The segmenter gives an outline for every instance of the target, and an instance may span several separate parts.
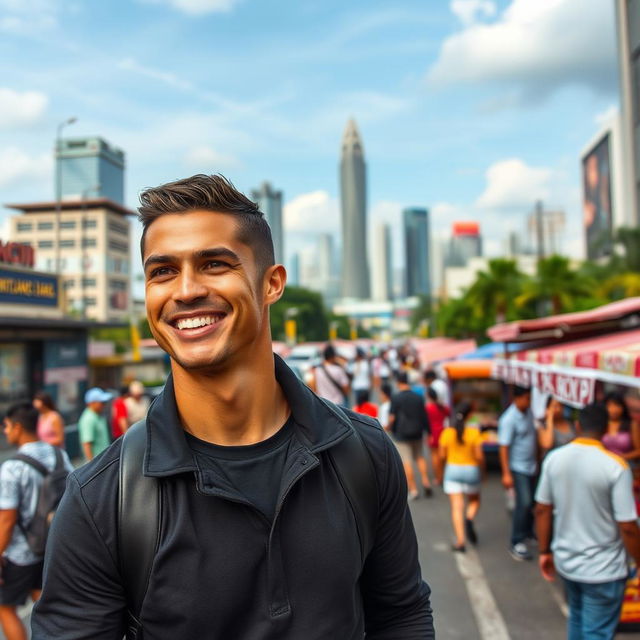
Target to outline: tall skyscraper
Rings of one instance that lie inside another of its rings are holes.
[[[447,262],[447,266],[458,267],[462,267],[466,266],[470,258],[482,256],[482,238],[480,234],[480,228],[478,222],[455,222],[453,226]]]
[[[57,185],[59,185],[61,198],[65,200],[80,200],[90,198],[107,198],[119,204],[124,204],[124,182],[125,160],[124,152],[98,137],[88,137],[86,138],[66,138],[59,141],[56,156]]]
[[[318,250],[318,262],[319,282],[320,290],[323,294],[326,300],[332,301],[339,297],[340,293],[339,281],[337,276],[334,241],[333,235],[327,233],[323,233],[319,235]]]
[[[367,254],[367,213],[366,190],[366,167],[362,142],[354,120],[350,119],[346,126],[342,141],[340,172],[343,258],[342,263],[342,295],[346,298],[368,299],[370,295],[369,266]]]
[[[388,224],[381,223],[376,226],[374,234],[374,259],[372,263],[372,277],[373,299],[381,301],[387,301],[393,298],[392,246],[391,229]]]
[[[271,186],[269,182],[265,181],[259,188],[252,191],[252,197],[257,202],[267,221],[270,226],[274,245],[275,261],[280,264],[284,264],[284,240],[282,214],[282,191],[275,191]]]
[[[426,296],[431,296],[431,285],[429,251],[430,240],[429,217],[428,209],[423,208],[405,208],[403,212],[405,243],[406,265],[405,277],[406,285],[406,293],[408,297],[421,295]]]

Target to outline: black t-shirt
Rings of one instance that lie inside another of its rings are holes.
[[[398,441],[421,439],[423,432],[430,432],[430,427],[428,417],[423,403],[423,399],[416,393],[410,390],[404,390],[394,394],[391,400],[390,414],[396,417],[391,430]]]
[[[269,520],[273,520],[280,490],[281,480],[290,442],[293,434],[294,422],[291,416],[280,430],[266,440],[252,445],[240,446],[221,446],[204,441],[186,433],[188,445],[196,455],[201,469],[216,472],[223,475],[233,487],[266,516]]]

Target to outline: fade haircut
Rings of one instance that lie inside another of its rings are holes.
[[[39,417],[39,413],[30,402],[25,401],[10,406],[5,417],[13,422],[21,425],[25,432],[34,435],[37,433],[37,425]]]
[[[143,256],[147,230],[156,219],[166,214],[185,213],[197,210],[205,210],[233,215],[236,222],[237,236],[238,240],[252,249],[259,274],[262,275],[267,268],[275,263],[273,242],[270,228],[258,205],[236,189],[231,182],[221,175],[212,175],[198,174],[188,178],[147,189],[140,194],[139,219],[143,227],[140,249]]]

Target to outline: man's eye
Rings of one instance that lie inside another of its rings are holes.
[[[159,267],[151,271],[150,276],[152,278],[167,275],[171,273],[171,271],[170,267]]]
[[[213,261],[208,261],[205,265],[206,268],[212,269],[216,269],[228,267],[228,263],[216,260],[215,260]]]

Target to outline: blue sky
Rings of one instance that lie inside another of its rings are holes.
[[[363,139],[368,167],[370,220],[398,223],[401,206],[420,205],[431,208],[434,229],[445,231],[454,219],[480,220],[489,253],[499,253],[507,229],[520,231],[536,197],[568,214],[567,253],[581,255],[579,154],[618,99],[613,1],[607,0],[451,0],[341,1],[333,0],[93,0],[0,0],[0,203],[44,200],[53,197],[52,150],[56,125],[70,115],[79,118],[67,135],[101,135],[127,153],[127,204],[134,209],[140,189],[197,172],[222,172],[245,192],[266,179],[285,192],[289,248],[303,245],[314,231],[338,232],[338,157],[341,136],[348,117],[356,117]]]

